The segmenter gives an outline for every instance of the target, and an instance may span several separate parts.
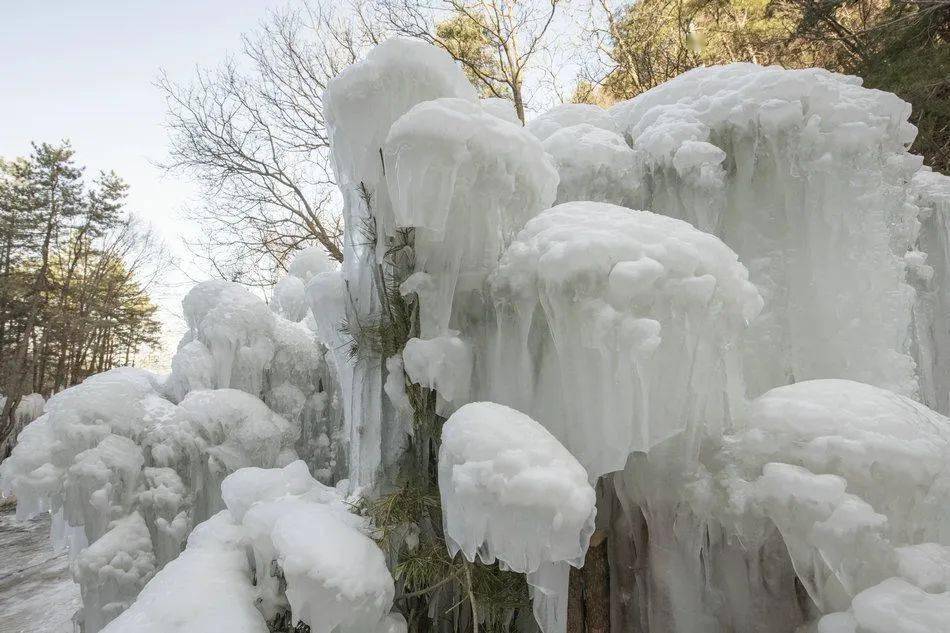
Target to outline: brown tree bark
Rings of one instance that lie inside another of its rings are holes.
[[[610,581],[607,532],[596,530],[592,536],[583,567],[579,569],[572,568],[570,573],[567,621],[567,633],[610,633]]]

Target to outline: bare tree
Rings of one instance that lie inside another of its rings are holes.
[[[524,87],[527,71],[536,60],[536,56],[546,47],[552,24],[563,0],[378,0],[377,13],[385,24],[398,33],[423,40],[447,50],[492,96],[512,99],[518,118],[524,123],[526,95]],[[486,63],[482,54],[473,55],[471,46],[462,46],[445,32],[440,33],[437,25],[450,21],[454,21],[471,26],[484,39],[486,49],[491,52],[491,63]]]
[[[363,23],[343,22],[321,8],[273,13],[256,34],[245,37],[240,56],[213,70],[199,69],[191,85],[176,85],[164,74],[157,83],[167,98],[172,160],[165,167],[191,174],[203,185],[205,204],[187,213],[203,227],[203,234],[191,247],[210,262],[222,276],[238,276],[249,269],[247,263],[282,265],[286,255],[307,242],[317,241],[335,259],[342,260],[341,240],[342,229],[329,154],[329,141],[322,111],[322,95],[330,80],[375,41],[368,23],[360,11],[350,17]]]

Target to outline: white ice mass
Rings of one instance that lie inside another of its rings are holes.
[[[906,149],[915,136],[908,103],[835,73],[740,64],[695,69],[608,110],[590,105],[560,105],[521,126],[508,103],[478,95],[448,54],[419,42],[392,38],[332,80],[323,98],[345,222],[344,260],[339,270],[319,247],[301,251],[273,290],[270,305],[237,284],[214,280],[197,285],[183,301],[188,327],[167,377],[127,368],[106,372],[51,397],[22,403],[25,427],[0,472],[2,492],[16,494],[20,517],[50,511],[55,542],[70,547],[73,574],[83,592],[83,633],[267,632],[305,626],[317,633],[458,632],[496,616],[477,609],[480,587],[470,574],[494,564],[528,578],[536,621],[514,610],[491,623],[512,631],[565,632],[573,566],[583,567],[593,533],[607,550],[611,630],[657,633],[922,633],[950,630],[950,178],[930,171]],[[411,476],[434,483],[418,503],[432,514],[382,526],[368,509],[395,497]],[[422,540],[438,544],[449,565],[444,581],[421,588],[399,556],[425,548]]]

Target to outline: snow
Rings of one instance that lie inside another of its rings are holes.
[[[402,354],[402,360],[406,375],[411,382],[436,391],[441,404],[440,411],[451,409],[467,402],[470,390],[473,361],[471,346],[456,335],[445,335],[430,339],[411,338],[406,344]]]
[[[558,129],[543,141],[543,149],[554,161],[559,177],[556,203],[584,200],[609,202],[623,206],[634,206],[638,200],[639,166],[636,154],[617,133],[585,123]]]
[[[861,88],[860,79],[817,69],[791,70],[745,63],[694,69],[608,110],[636,154],[642,174],[639,207],[683,219],[723,239],[740,257],[765,300],[766,309],[742,344],[746,379],[752,396],[791,381],[831,377],[850,378],[913,396],[917,389],[909,335],[914,294],[905,280],[904,252],[914,243],[919,226],[907,185],[920,166],[920,159],[905,152],[916,131],[907,121],[911,106],[892,94]]]
[[[601,107],[590,104],[561,104],[550,109],[527,123],[526,129],[541,141],[545,141],[557,131],[574,126],[584,124],[615,133],[620,131],[610,114]]]
[[[289,495],[298,496],[321,488],[311,475],[305,463],[297,460],[280,469],[267,469],[252,467],[243,468],[229,475],[222,484],[221,491],[222,497],[234,520],[240,524],[249,509],[257,502],[270,499],[277,499]]]
[[[228,477],[222,487],[222,494],[233,518],[242,526],[257,570],[271,570],[272,560],[280,570],[280,581],[271,573],[257,575],[263,613],[269,620],[285,606],[293,613],[293,621],[304,621],[314,632],[349,631],[354,633],[373,629],[389,611],[394,594],[393,583],[382,552],[363,531],[366,527],[361,518],[350,513],[343,497],[335,490],[319,483],[310,476],[305,463],[298,461],[278,470],[242,469]]]
[[[96,375],[50,398],[43,415],[25,428],[11,456],[0,465],[0,489],[17,497],[18,514],[22,519],[49,510],[53,515],[52,535],[58,548],[69,544],[73,577],[80,585],[83,598],[83,625],[88,633],[95,633],[129,605],[152,573],[176,557],[193,526],[221,509],[220,484],[225,475],[242,466],[268,467],[293,462],[300,427],[282,418],[256,397],[235,389],[201,390],[188,393],[178,406],[163,396],[163,386],[150,373],[125,367]]]
[[[478,555],[485,564],[500,560],[508,568],[523,573],[535,572],[545,563],[567,562],[580,566],[594,527],[595,493],[581,464],[540,424],[526,415],[508,407],[490,402],[475,402],[461,407],[444,423],[439,458],[439,481],[447,541],[451,555],[461,551],[470,562]]]
[[[393,582],[383,554],[373,541],[349,523],[340,519],[340,513],[319,504],[299,504],[278,502],[280,514],[269,527],[269,536],[272,546],[264,550],[278,560],[287,584],[286,596],[294,616],[309,625],[314,633],[330,633],[335,630],[356,632],[372,630],[390,609],[394,593]],[[276,510],[263,505],[253,508],[245,517],[244,523],[253,538],[260,526],[253,524],[258,514]],[[321,538],[313,538],[315,531]]]
[[[345,223],[341,269],[318,246],[296,253],[269,304],[237,284],[214,280],[195,286],[182,305],[188,326],[167,380],[132,368],[107,372],[30,407],[31,422],[0,469],[0,489],[17,494],[20,517],[50,511],[54,540],[69,545],[83,596],[86,631],[263,631],[305,624],[318,633],[406,633],[408,624],[392,607],[400,572],[373,541],[374,527],[350,507],[391,490],[404,456],[417,384],[432,392],[443,417],[438,472],[448,550],[527,574],[537,623],[545,633],[564,633],[570,566],[583,563],[593,528],[607,535],[612,615],[620,629],[654,633],[945,632],[950,591],[950,476],[950,364],[950,178],[928,171],[907,149],[915,134],[908,104],[846,75],[743,64],[698,68],[607,110],[577,103],[559,106],[522,126],[507,101],[480,98],[447,53],[416,41],[392,38],[331,81],[323,99]],[[378,324],[395,291],[411,315],[404,349],[362,344],[361,332]],[[519,612],[516,626],[534,630]]]
[[[311,478],[305,463],[297,460],[280,469],[243,468],[229,475],[220,488],[227,507],[194,529],[182,554],[155,575],[142,591],[134,605],[103,630],[107,633],[180,633],[216,630],[265,633],[288,612],[292,627],[301,622],[317,633],[359,633],[378,630],[382,633],[405,632],[405,622],[389,614],[395,589],[382,552],[366,534],[363,519],[350,513],[341,494]]]
[[[233,524],[227,511],[223,510],[195,528],[188,540],[188,546],[178,558],[167,565],[148,583],[132,606],[104,629],[104,633],[201,633],[209,631],[227,631],[231,633],[266,633],[268,629],[261,614],[254,606],[255,592],[242,541],[243,535],[239,527]]]
[[[574,202],[559,205],[533,218],[504,255],[491,281],[500,334],[487,361],[490,398],[524,411],[542,423],[582,462],[592,476],[622,469],[630,452],[645,450],[693,425],[723,423],[732,376],[721,360],[747,322],[759,313],[763,303],[735,254],[719,240],[679,220],[604,203]],[[677,394],[692,393],[694,404]]]

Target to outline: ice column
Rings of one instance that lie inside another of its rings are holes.
[[[369,324],[379,316],[382,275],[388,274],[378,266],[390,245],[389,238],[394,232],[393,214],[385,182],[386,168],[383,149],[392,124],[418,103],[446,96],[475,102],[475,90],[446,52],[416,41],[394,38],[384,42],[372,50],[363,61],[356,63],[331,81],[324,96],[325,116],[329,128],[335,172],[344,202],[344,260],[341,287],[347,323],[354,327]],[[372,486],[383,458],[383,444],[392,444],[393,429],[400,426],[396,412],[384,401],[385,359],[369,358],[352,361],[352,390],[345,394],[344,411],[350,439],[350,480],[354,486]],[[341,378],[345,370],[338,368]]]

